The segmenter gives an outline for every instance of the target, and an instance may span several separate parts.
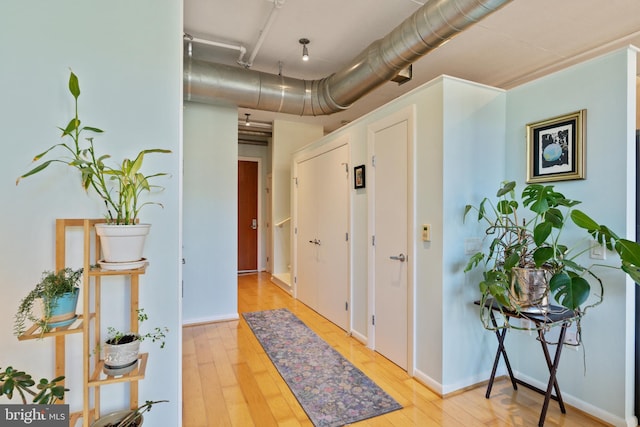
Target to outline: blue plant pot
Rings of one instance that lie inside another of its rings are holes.
[[[68,326],[76,320],[77,315],[75,314],[79,295],[79,288],[75,288],[74,291],[65,294],[51,302],[51,316],[47,324],[49,329],[59,327]]]

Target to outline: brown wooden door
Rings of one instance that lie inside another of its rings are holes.
[[[258,268],[257,263],[258,241],[258,162],[250,161],[238,160],[238,271],[256,271]]]

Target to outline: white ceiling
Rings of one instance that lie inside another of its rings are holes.
[[[373,110],[395,98],[440,75],[445,74],[496,87],[507,89],[581,61],[630,44],[640,47],[640,0],[515,0],[413,64],[413,79],[404,85],[388,82],[356,102],[346,111],[326,116],[304,117],[239,108],[239,117],[243,120],[248,112],[253,120],[270,121],[277,117],[286,120],[323,124],[326,133]],[[280,5],[251,66],[254,70],[277,74],[282,63],[282,75],[309,80],[323,78],[339,70],[375,40],[382,38],[419,8],[426,0],[276,0]],[[244,59],[249,59],[271,12],[275,7],[274,0],[184,0],[184,30],[194,37],[241,46],[247,49]],[[239,51],[200,44],[193,44],[193,57],[219,63],[236,65]],[[309,39],[310,61],[301,61],[302,47],[297,40],[304,37]]]

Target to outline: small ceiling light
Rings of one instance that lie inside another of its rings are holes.
[[[251,126],[251,123],[249,119],[250,115],[249,113],[245,113],[246,118],[245,121],[245,125],[247,126]]]
[[[302,58],[303,61],[308,61],[309,59],[309,55],[307,47],[307,43],[308,45],[310,43],[309,39],[305,38],[301,38],[300,40],[299,38],[299,43],[303,45]]]

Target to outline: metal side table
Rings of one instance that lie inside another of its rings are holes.
[[[511,382],[515,391],[518,383],[545,396],[539,420],[538,426],[543,427],[550,400],[557,400],[562,414],[566,413],[566,411],[556,376],[567,329],[570,325],[580,317],[580,313],[557,306],[549,306],[548,312],[542,313],[521,313],[507,309],[492,299],[487,299],[483,308],[489,310],[491,320],[498,342],[498,347],[495,358],[485,397],[489,399],[491,393],[500,357],[504,359]],[[495,316],[496,311],[509,318],[526,319],[535,324],[538,335],[550,374],[546,391],[538,388],[519,379],[514,376],[504,345],[506,334],[508,328],[499,328]],[[547,342],[544,338],[544,330],[556,326],[561,326],[556,349],[552,359]],[[481,305],[481,301],[476,301],[475,305]]]

